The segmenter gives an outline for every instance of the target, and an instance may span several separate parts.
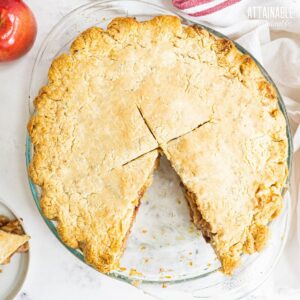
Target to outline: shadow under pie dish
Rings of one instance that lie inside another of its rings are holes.
[[[224,273],[231,274],[239,262],[239,257],[243,252],[250,253],[262,249],[267,239],[269,222],[279,213],[281,205],[281,191],[287,176],[287,151],[286,122],[278,106],[276,92],[250,57],[240,52],[231,41],[216,37],[201,27],[183,27],[177,17],[163,16],[143,23],[130,18],[121,18],[113,20],[106,31],[99,28],[92,28],[84,32],[73,42],[69,54],[64,54],[54,61],[49,71],[49,83],[41,91],[35,101],[36,111],[27,127],[34,147],[34,155],[30,168],[31,179],[42,188],[41,204],[45,216],[58,222],[58,231],[63,241],[72,248],[81,247],[87,261],[105,273],[116,268],[141,195],[149,182],[157,160],[157,148],[166,155],[185,186],[187,197],[191,207],[193,220],[213,246],[222,264]]]

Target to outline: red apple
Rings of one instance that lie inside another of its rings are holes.
[[[37,29],[36,21],[32,12],[29,8],[23,1],[19,0],[0,0],[0,62],[10,61],[20,57],[30,50],[34,42],[36,37]]]

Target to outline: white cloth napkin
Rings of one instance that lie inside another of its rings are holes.
[[[200,22],[234,39],[243,46],[261,62],[277,85],[286,105],[293,135],[294,149],[294,158],[290,192],[292,200],[292,223],[287,244],[282,257],[271,277],[258,291],[251,295],[248,299],[300,299],[300,203],[299,199],[300,159],[299,151],[300,145],[300,31],[300,1],[294,0],[277,0],[273,1],[263,0],[242,0],[216,12],[195,18]],[[208,5],[212,6],[214,1],[202,1],[207,3],[199,5],[180,11],[185,14],[192,14],[203,9],[202,5]],[[181,0],[181,3],[190,0]]]

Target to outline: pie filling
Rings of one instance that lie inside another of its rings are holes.
[[[237,251],[234,249],[235,245],[230,249],[233,251],[228,251],[225,255],[221,256],[214,244],[214,234],[212,233],[210,224],[204,219],[197,205],[197,199],[195,193],[191,192],[184,186],[185,192],[185,196],[187,200],[190,210],[192,220],[194,224],[202,233],[203,237],[207,243],[210,243],[218,257],[222,265],[222,271],[228,275],[232,275],[233,270],[239,265],[240,261],[240,257],[241,247],[238,247]]]
[[[159,156],[156,161],[155,165],[153,169],[152,174],[150,174],[147,180],[143,186],[138,193],[137,205],[135,206],[131,220],[129,228],[122,242],[122,246],[119,253],[117,257],[117,261],[119,261],[121,258],[125,250],[127,241],[129,237],[132,227],[136,218],[137,213],[141,204],[141,201],[144,195],[151,184],[153,179],[153,172],[158,168],[159,164]]]
[[[212,235],[211,230],[209,223],[204,220],[200,211],[198,207],[197,208],[196,196],[193,192],[189,191],[184,185],[185,195],[186,199],[190,209],[190,212],[191,218],[194,224],[197,228],[197,229],[201,230],[203,236],[206,241],[206,242],[210,242],[211,240]]]
[[[268,240],[270,234],[268,224],[279,215],[282,207],[282,197],[278,194],[268,195],[263,198],[265,199],[259,199],[258,202],[262,201],[265,203],[257,203],[260,208],[256,208],[257,213],[253,217],[250,225],[245,228],[245,233],[241,238],[239,243],[231,245],[227,252],[220,254],[221,249],[217,249],[214,243],[214,234],[212,233],[210,224],[203,218],[200,210],[197,205],[197,197],[193,192],[189,191],[187,187],[184,186],[185,196],[190,209],[191,218],[194,224],[202,233],[205,240],[212,245],[222,264],[223,272],[228,275],[231,275],[235,269],[240,263],[240,257],[241,253],[250,254],[261,251],[265,246]]]

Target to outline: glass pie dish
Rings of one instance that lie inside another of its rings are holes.
[[[241,266],[231,278],[219,272],[220,265],[210,245],[206,243],[190,221],[189,212],[178,178],[168,163],[166,159],[162,158],[160,167],[154,177],[154,181],[144,197],[135,223],[127,243],[125,252],[122,258],[120,270],[111,272],[109,276],[134,284],[146,292],[163,299],[169,299],[173,295],[195,298],[215,298],[222,294],[222,299],[227,297],[231,299],[243,297],[252,291],[267,278],[278,260],[285,244],[289,227],[290,209],[290,201],[287,194],[281,215],[270,225],[273,233],[266,249],[260,253],[249,256],[243,255]],[[47,83],[47,72],[51,63],[56,56],[63,52],[67,52],[70,44],[79,33],[92,26],[97,26],[105,28],[112,19],[117,17],[132,16],[141,21],[149,19],[155,16],[168,14],[177,15],[176,11],[169,11],[160,7],[140,1],[96,1],[92,3],[79,7],[63,18],[51,31],[41,46],[36,59],[32,73],[29,98],[29,108],[30,114],[34,113],[32,102],[38,93],[40,87]],[[40,205],[40,189],[29,179],[30,186],[34,200],[40,212],[51,231],[60,240],[54,223],[43,216]],[[32,157],[33,150],[28,136],[26,146],[26,163],[28,167]],[[290,130],[288,125],[287,133],[289,144],[288,166],[291,167],[292,149]],[[65,245],[67,249],[84,262],[82,251],[70,248]],[[282,100],[279,95],[279,104],[288,124],[287,116]],[[179,15],[184,25],[198,24]],[[263,73],[268,81],[274,84],[264,69],[260,66]],[[218,36],[223,36],[209,28],[205,28]],[[237,45],[241,52],[248,53],[243,48]]]

